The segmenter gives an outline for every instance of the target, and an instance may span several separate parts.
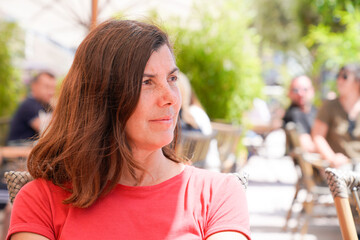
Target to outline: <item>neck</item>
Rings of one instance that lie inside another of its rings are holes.
[[[352,120],[356,118],[360,111],[360,93],[352,94],[348,93],[350,94],[344,95],[339,97],[339,100],[344,109],[348,114],[349,119],[353,119]]]
[[[308,113],[310,111],[311,107],[312,106],[307,104],[305,105],[304,105],[300,107],[303,112]]]
[[[135,151],[133,152],[134,159],[144,170],[140,170],[136,169],[135,174],[137,179],[134,179],[130,173],[129,169],[125,166],[119,183],[124,185],[133,186],[149,186],[158,184],[180,173],[184,168],[183,164],[176,163],[165,157],[161,148],[153,152],[149,152],[141,151],[143,152]]]
[[[294,105],[300,108],[302,112],[305,112],[306,113],[310,111],[311,109],[311,104],[309,104],[299,105],[294,103]]]
[[[348,94],[340,96],[339,99],[339,100],[344,107],[344,108],[349,109],[350,109],[358,102],[360,98],[360,94],[358,93],[353,93],[355,94],[348,93]]]

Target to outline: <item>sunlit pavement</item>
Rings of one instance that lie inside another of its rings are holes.
[[[341,233],[336,215],[335,208],[320,209],[314,209],[320,214],[324,211],[333,217],[325,217],[315,218],[310,221],[310,225],[307,234],[303,236],[297,231],[293,232],[292,229],[296,229],[297,223],[296,217],[301,209],[301,204],[295,205],[293,217],[289,223],[290,229],[284,232],[283,227],[285,223],[285,217],[290,206],[295,190],[294,184],[296,183],[297,177],[295,169],[292,160],[288,157],[278,157],[278,158],[259,156],[251,156],[243,170],[249,173],[249,185],[247,191],[251,227],[253,240],[295,240],[299,239],[308,240],[315,240],[319,239],[330,240],[341,240]]]

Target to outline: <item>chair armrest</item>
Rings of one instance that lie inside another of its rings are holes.
[[[243,172],[229,173],[230,174],[231,174],[237,177],[241,183],[245,190],[247,189],[249,180],[249,174],[247,172],[241,171]]]
[[[23,171],[24,172],[16,171],[9,171],[4,174],[9,192],[9,199],[12,204],[17,194],[22,187],[33,179],[29,172]]]

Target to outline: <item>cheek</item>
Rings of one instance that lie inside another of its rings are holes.
[[[353,88],[359,90],[360,88],[360,83],[358,82],[354,82],[354,84]]]
[[[179,88],[176,86],[175,94],[176,98],[176,99],[175,107],[177,111],[178,113],[181,107],[182,102],[182,98]]]
[[[182,104],[181,99],[180,97],[178,101],[176,105],[175,103],[175,108],[177,112],[177,114],[180,110]]]

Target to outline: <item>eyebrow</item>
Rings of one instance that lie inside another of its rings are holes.
[[[143,79],[144,77],[148,77],[152,78],[156,76],[156,73],[155,75],[151,74],[144,73],[143,75]],[[176,67],[167,74],[170,75],[177,71],[179,71],[179,69],[180,68]]]

